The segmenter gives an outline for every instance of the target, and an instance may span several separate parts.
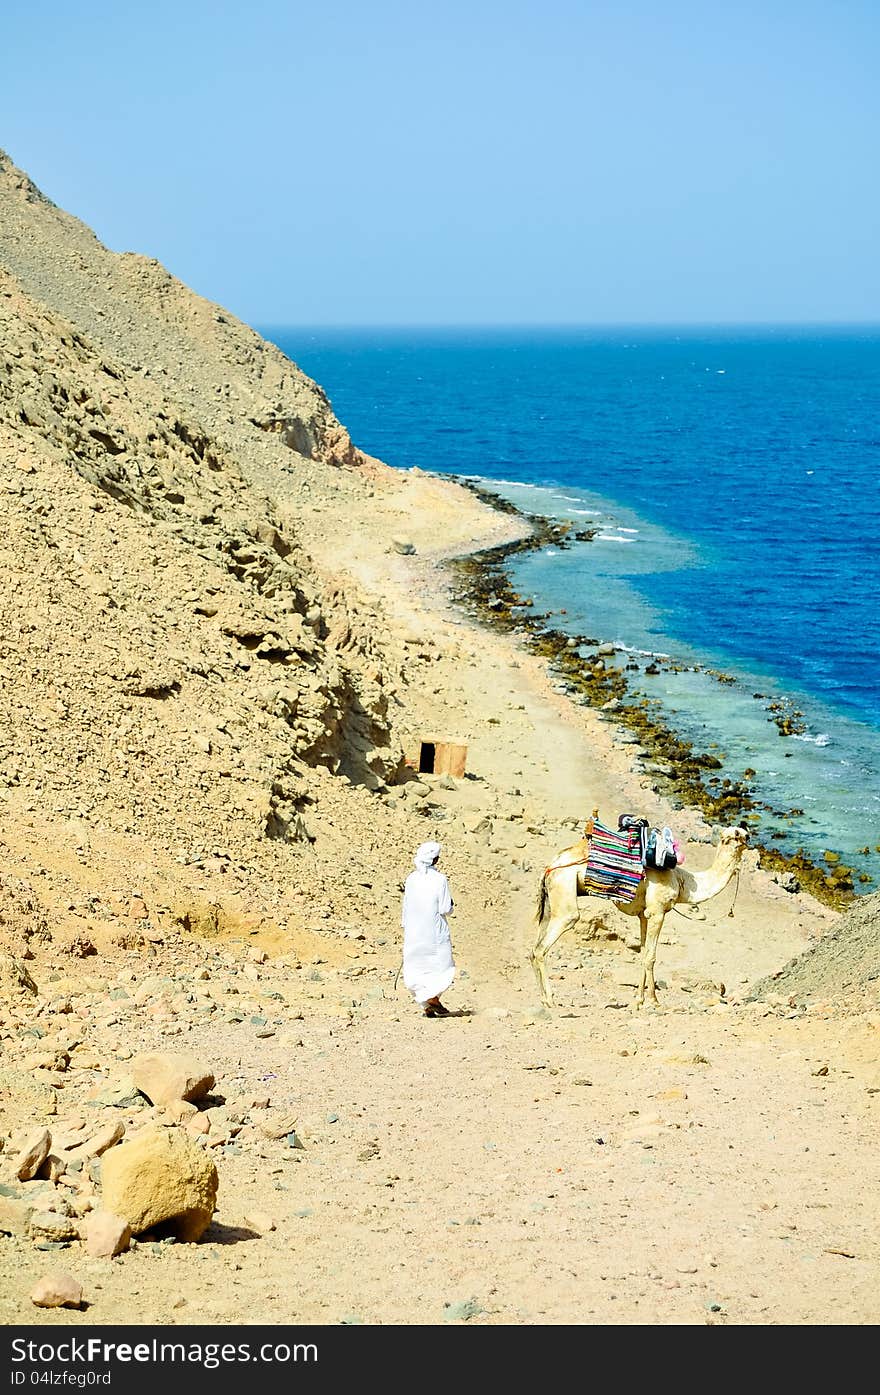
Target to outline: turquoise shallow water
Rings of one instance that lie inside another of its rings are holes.
[[[515,562],[516,586],[534,595],[537,610],[566,608],[571,629],[685,662],[724,669],[738,681],[722,686],[700,670],[644,680],[645,691],[661,703],[672,724],[701,747],[717,746],[734,778],[754,767],[760,796],[774,808],[803,808],[804,814],[784,825],[765,813],[765,827],[785,829],[784,848],[801,846],[817,859],[828,848],[880,881],[880,685],[876,674],[880,645],[880,487],[880,332],[779,329],[706,332],[666,330],[276,330],[268,335],[322,385],[359,446],[391,463],[478,477],[530,511],[600,525],[595,540],[560,553],[524,555]],[[803,736],[782,738],[765,710],[772,699],[790,698],[805,716]]]
[[[550,614],[548,622],[559,629],[619,645],[618,663],[639,662],[639,672],[627,672],[630,690],[652,700],[672,728],[724,761],[723,774],[739,780],[747,769],[757,772],[750,782],[764,804],[759,825],[762,836],[782,850],[802,847],[818,861],[828,849],[838,851],[846,862],[876,879],[880,874],[880,859],[871,842],[869,854],[861,853],[870,830],[876,843],[880,817],[880,734],[874,726],[775,675],[769,665],[747,664],[718,645],[694,647],[666,631],[664,608],[641,589],[642,579],[698,563],[692,545],[627,509],[569,488],[523,487],[478,480],[524,510],[598,529],[593,541],[561,549],[550,547],[512,557],[508,568],[515,588]],[[803,715],[804,732],[783,738],[770,715],[770,704],[779,702]],[[643,669],[655,654],[668,657],[684,669],[647,676]],[[715,669],[734,682],[718,682]],[[803,815],[788,817],[793,808],[803,809]]]

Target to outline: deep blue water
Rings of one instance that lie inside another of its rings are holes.
[[[855,843],[873,846],[861,865],[880,873],[873,845],[880,843],[880,583],[880,329],[668,330],[269,330],[267,334],[324,388],[357,445],[393,465],[482,477],[533,510],[600,524],[600,540],[553,556],[532,554],[517,564],[517,585],[528,587],[539,608],[565,606],[570,627],[622,643],[733,668],[744,691],[758,683],[763,693],[792,695],[805,714],[818,768],[805,770],[794,746],[800,790],[788,769],[772,795],[789,804],[817,803],[816,785],[834,793],[792,837],[813,852],[831,846],[856,863]],[[728,748],[736,739],[737,718],[724,711],[720,694],[682,692],[680,687],[657,695],[688,735]],[[754,750],[758,728],[739,753],[773,783],[772,766],[782,766],[780,737],[761,711],[768,752]],[[850,772],[842,795],[839,767]]]

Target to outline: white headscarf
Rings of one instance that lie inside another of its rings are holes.
[[[414,865],[418,871],[425,873],[440,855],[441,845],[435,841],[428,841],[419,846],[414,856]]]

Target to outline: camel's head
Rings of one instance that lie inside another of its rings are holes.
[[[719,848],[729,848],[738,858],[744,852],[749,840],[749,830],[742,825],[737,825],[720,829],[718,837]]]

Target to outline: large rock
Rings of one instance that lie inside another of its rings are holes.
[[[100,1161],[104,1208],[127,1221],[134,1236],[167,1222],[177,1239],[184,1242],[196,1242],[210,1223],[215,1207],[218,1184],[217,1169],[202,1148],[178,1129],[146,1129],[131,1141],[110,1150]]]
[[[205,1096],[215,1083],[215,1076],[204,1064],[193,1057],[182,1053],[144,1053],[135,1057],[132,1066],[132,1077],[137,1088],[155,1105],[163,1105],[175,1100],[193,1101]]]

